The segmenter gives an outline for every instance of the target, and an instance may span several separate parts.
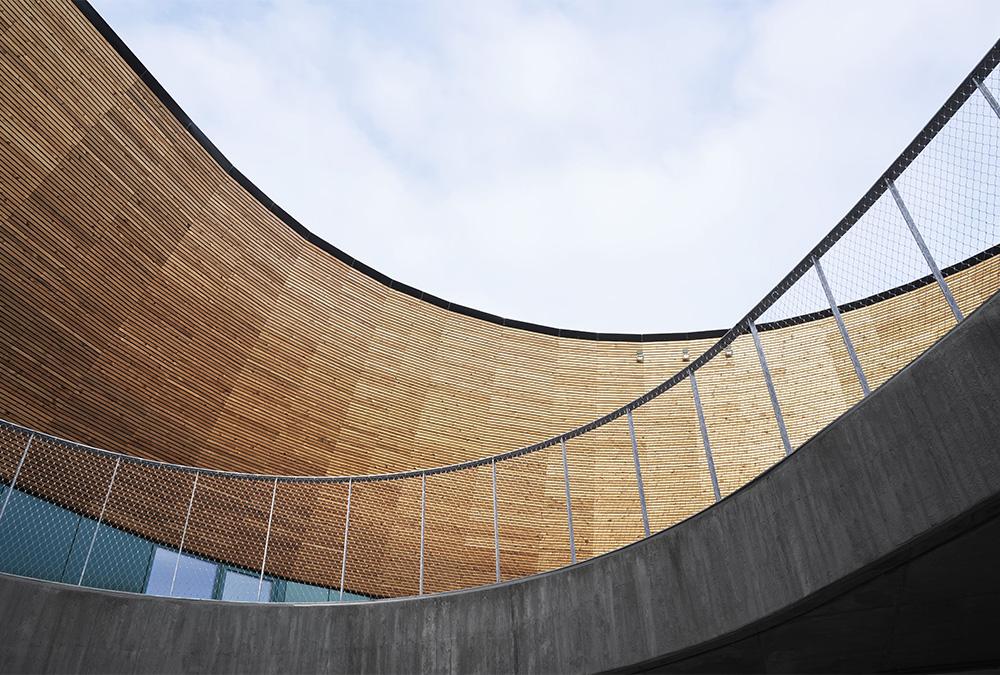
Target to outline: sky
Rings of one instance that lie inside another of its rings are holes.
[[[446,299],[509,318],[582,331],[647,333],[727,328],[739,320],[840,220],[931,117],[996,40],[1000,6],[995,0],[905,1],[529,2],[375,2],[90,0],[199,127],[248,178],[314,233],[388,276]]]

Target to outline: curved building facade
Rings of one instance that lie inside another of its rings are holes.
[[[670,527],[725,498],[802,446],[925,352],[1000,289],[998,176],[1000,171],[999,47],[994,47],[877,183],[779,285],[731,329],[686,334],[606,335],[536,326],[457,306],[391,280],[316,237],[271,201],[221,155],[88,4],[80,2],[11,0],[0,15],[0,216],[2,223],[0,318],[0,474],[5,486],[0,521],[0,571],[117,590],[183,595],[178,584],[201,568],[214,575],[208,596],[226,598],[226,583],[247,584],[249,599],[293,601],[292,587],[318,600],[424,595],[515,579],[590,559]]]

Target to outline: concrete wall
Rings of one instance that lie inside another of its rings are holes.
[[[814,594],[865,580],[863,572],[890,556],[904,555],[930,534],[943,532],[1000,494],[1000,300],[994,297],[926,354],[780,464],[722,502],[667,531],[626,548],[572,567],[495,587],[422,598],[339,606],[261,606],[165,599],[102,592],[6,578],[0,584],[0,666],[1,670],[98,671],[471,671],[580,672],[632,666],[703,644],[798,608]]]
[[[962,533],[903,563],[893,559],[864,574],[876,573],[872,579],[800,613],[747,627],[746,637],[702,646],[685,654],[674,654],[649,666],[641,672],[690,674],[752,672],[768,673],[923,672],[1000,672],[1000,642],[996,640],[1000,597],[1000,500],[993,500],[992,507],[964,520]]]

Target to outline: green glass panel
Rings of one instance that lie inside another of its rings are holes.
[[[287,581],[285,591],[284,602],[297,603],[304,603],[329,602],[329,589],[323,587],[295,582]]]
[[[0,570],[14,574],[55,581],[62,581],[66,574],[69,555],[78,536],[78,527],[82,518],[76,514],[38,498],[16,490],[12,494],[0,526]]]
[[[140,593],[144,590],[154,546],[147,540],[115,528],[102,524],[98,532],[83,580],[83,585],[99,588]],[[86,545],[90,545],[90,537],[93,531],[91,527],[85,541]]]

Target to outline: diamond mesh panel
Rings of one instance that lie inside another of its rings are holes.
[[[832,292],[841,309],[844,323],[871,389],[875,389],[922,352],[955,324],[955,318],[940,288],[931,276],[931,270],[920,250],[894,198],[887,190],[869,210],[821,259]],[[925,286],[894,297],[883,292],[922,279]],[[849,309],[847,303],[874,298],[878,302]]]
[[[806,273],[781,294],[757,321],[758,327],[762,328],[769,324],[774,328],[779,328],[797,325],[800,319],[818,313],[829,312],[830,307],[819,279],[814,269],[810,268]]]
[[[736,339],[732,345],[732,357],[721,353],[697,371],[696,376],[721,494],[724,498],[785,456],[785,452],[752,337],[747,335]]]
[[[145,579],[136,575],[136,569],[147,569],[151,563],[152,549],[146,542],[152,541],[171,549],[177,549],[180,544],[195,474],[126,460],[120,464],[107,503],[102,524],[97,533],[92,554],[82,583],[87,586],[141,592],[145,590]]]
[[[352,495],[345,578],[345,591],[376,597],[415,596],[418,592],[421,479],[417,477],[387,481],[355,482],[352,488]]]
[[[1000,225],[998,221],[1000,166],[1000,120],[980,92],[976,91],[958,110],[952,118],[896,181],[900,193],[939,267],[944,269],[989,250],[1000,243]],[[992,286],[989,291],[970,296],[963,294],[957,298],[964,313],[970,312],[999,286]],[[985,82],[997,96],[997,79],[995,72]]]
[[[931,273],[891,194],[887,190],[869,209],[820,259],[836,302],[840,307],[859,300],[877,297],[885,291],[925,277]]]
[[[491,469],[489,464],[464,470],[427,476],[425,540],[424,593],[431,593],[493,583],[495,579],[495,558]]]
[[[186,537],[184,554],[191,554],[230,566],[235,571],[254,577],[259,576],[264,557],[264,548],[274,480],[243,478],[222,475],[200,474],[193,502]],[[231,597],[240,600],[257,600],[255,585],[250,591]],[[224,598],[229,597],[229,593],[224,587],[221,591]],[[267,601],[267,597],[261,596],[260,601]]]
[[[0,480],[3,484],[0,488],[0,505],[3,502],[28,443],[29,434],[19,429],[5,425],[0,425]]]
[[[651,531],[658,531],[666,528],[714,503],[714,498],[710,478],[700,436],[692,392],[689,383],[682,382],[633,412],[650,522]]]
[[[643,537],[644,533],[640,500],[627,420],[624,416],[567,442],[567,453],[573,512],[574,531],[578,560],[583,560],[619,547]],[[556,485],[563,486],[563,481],[559,480]]]
[[[0,525],[0,553],[3,571],[50,580],[79,583],[92,552],[93,535],[107,492],[116,462],[104,455],[83,451],[72,445],[35,435]],[[61,508],[46,508],[47,503]]]
[[[266,568],[267,574],[284,579],[334,589],[332,600],[338,599],[348,487],[347,483],[282,481],[278,483]]]
[[[793,449],[800,445],[862,398],[862,390],[837,325],[832,316],[815,269],[811,268],[765,313],[759,327],[762,344]],[[826,317],[799,323],[789,318],[771,318],[801,316],[826,306]],[[791,331],[774,329],[794,327]]]
[[[555,446],[544,450],[496,463],[497,487],[501,558],[501,580],[529,575],[540,569],[549,569],[570,563],[569,537],[565,506],[565,497],[560,449]]]

